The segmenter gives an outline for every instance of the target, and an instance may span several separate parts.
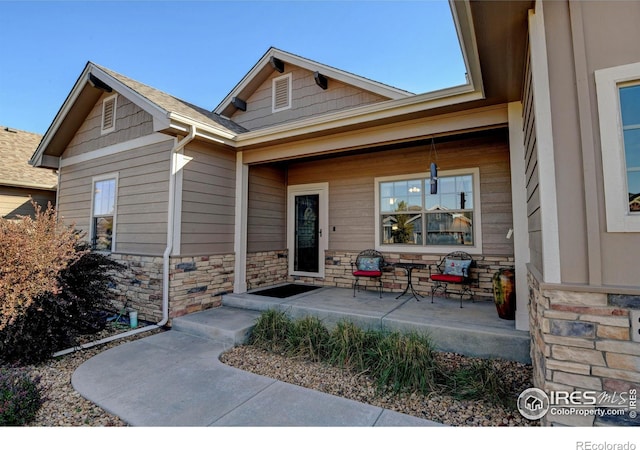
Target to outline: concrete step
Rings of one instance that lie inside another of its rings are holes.
[[[172,320],[172,329],[190,335],[213,340],[228,346],[232,346],[246,343],[257,318],[260,316],[260,312],[246,309],[235,308],[226,306],[210,309],[176,318]]]

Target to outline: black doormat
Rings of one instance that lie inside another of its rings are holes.
[[[268,289],[257,292],[253,292],[252,294],[270,297],[281,298],[285,298],[320,288],[320,286],[316,286],[296,284],[288,284]]]

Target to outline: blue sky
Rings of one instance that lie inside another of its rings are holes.
[[[0,41],[4,50],[0,65],[0,125],[43,134],[47,129],[88,61],[94,62],[204,108],[213,110],[271,46],[362,76],[416,93],[426,92],[465,83],[465,72],[448,2],[441,0],[387,1],[346,0],[342,1],[158,1],[0,1]]]

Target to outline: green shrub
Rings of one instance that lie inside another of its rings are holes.
[[[371,362],[371,374],[377,381],[379,388],[389,388],[395,392],[406,391],[418,391],[424,393],[438,391],[442,382],[442,374],[431,339],[427,336],[414,332],[403,334],[397,331],[385,333],[384,337],[380,339],[376,347],[372,349],[373,354],[367,359]]]
[[[85,334],[93,334],[105,328],[107,315],[104,310],[112,309],[113,294],[110,287],[113,282],[112,275],[114,270],[119,270],[122,266],[103,255],[95,253],[86,253],[84,243],[76,246],[80,257],[72,264],[59,272],[57,280],[58,292],[46,292],[33,299],[30,306],[17,315],[10,324],[0,331],[0,361],[33,364],[46,360],[55,352],[75,345],[79,336]]]
[[[37,384],[39,380],[33,380],[24,374],[10,371],[5,369],[0,369],[0,426],[19,426],[27,424],[34,419],[43,402],[40,392]]]
[[[285,312],[272,309],[263,312],[257,320],[253,328],[249,341],[249,343],[265,350],[277,352],[287,352],[288,340],[293,324],[291,319]]]
[[[371,352],[370,350],[375,347],[380,339],[380,333],[375,331],[365,330],[346,320],[342,320],[331,330],[329,341],[329,362],[339,367],[352,369],[359,372],[367,370],[370,364],[368,358]]]
[[[474,360],[470,363],[456,370],[448,377],[447,382],[448,391],[455,399],[472,400],[482,400],[512,408],[515,407],[515,399],[511,394],[510,390],[500,375],[499,371],[491,360],[482,359],[480,360]]]
[[[315,362],[321,362],[327,358],[329,349],[329,331],[321,320],[313,316],[310,316],[294,321],[288,336],[287,349],[287,353],[296,356],[305,357]]]
[[[432,341],[428,335],[413,332],[403,333],[396,331],[365,330],[346,320],[339,321],[329,332],[321,320],[313,317],[307,317],[294,321],[283,311],[267,310],[259,317],[248,342],[263,349],[289,355],[304,357],[316,362],[327,362],[333,365],[359,372],[367,372],[376,382],[379,389],[395,392],[419,392],[425,394],[434,393],[450,395],[457,399],[472,400],[486,400],[511,408],[515,408],[515,400],[500,376],[499,370],[492,361],[478,359],[450,371],[439,358]]]

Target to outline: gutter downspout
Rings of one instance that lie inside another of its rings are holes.
[[[169,276],[170,256],[173,249],[173,236],[175,225],[175,186],[176,168],[175,159],[177,152],[181,151],[188,143],[194,139],[196,132],[196,126],[190,126],[189,134],[181,140],[175,142],[171,151],[168,208],[167,239],[167,245],[163,255],[163,288],[162,317],[161,321],[155,324],[117,334],[109,337],[76,346],[54,353],[52,357],[59,357],[79,350],[91,348],[106,343],[163,327],[168,322],[169,316]]]

